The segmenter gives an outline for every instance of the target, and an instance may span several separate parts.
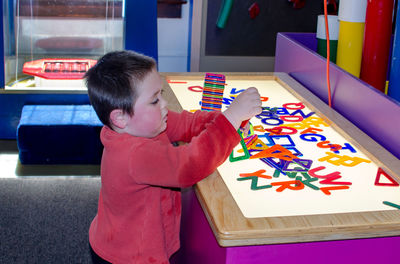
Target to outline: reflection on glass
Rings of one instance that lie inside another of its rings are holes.
[[[80,78],[99,56],[111,50],[119,50],[123,48],[123,0],[18,0],[3,1],[5,13],[4,26],[5,66],[5,78],[6,88],[24,88],[28,87],[46,89],[84,89],[84,84]]]

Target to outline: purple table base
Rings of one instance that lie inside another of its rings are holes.
[[[181,237],[181,248],[171,262],[175,264],[181,263],[200,264],[251,264],[282,264],[286,263],[313,264],[362,263],[366,264],[373,263],[399,263],[400,237],[392,237],[348,240],[286,244],[267,245],[232,247],[220,247],[217,242],[193,190],[185,190],[183,197],[183,211]]]

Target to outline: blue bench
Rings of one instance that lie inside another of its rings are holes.
[[[103,147],[100,141],[100,131],[103,126],[91,105],[24,105],[19,124],[17,128],[17,141],[19,152],[19,156],[21,164],[100,164]]]

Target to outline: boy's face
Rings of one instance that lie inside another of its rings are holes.
[[[154,68],[143,80],[137,87],[137,98],[134,107],[132,116],[129,116],[127,126],[127,133],[136,136],[151,138],[156,136],[165,130],[167,125],[167,103],[161,95],[163,83],[161,77]]]

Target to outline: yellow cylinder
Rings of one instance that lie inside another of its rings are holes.
[[[343,69],[357,77],[361,76],[360,75],[361,63],[362,57],[362,53],[364,34],[365,22],[355,22],[339,21],[339,33],[337,51],[337,59],[336,64]]]

